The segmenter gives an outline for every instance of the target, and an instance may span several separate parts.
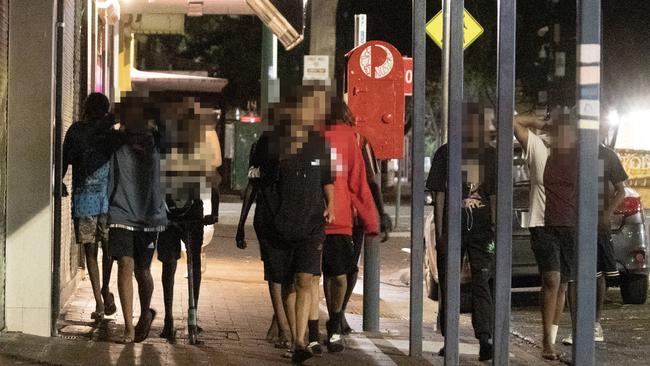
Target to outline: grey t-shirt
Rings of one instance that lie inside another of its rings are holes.
[[[140,231],[163,231],[167,223],[167,217],[164,199],[164,191],[161,185],[160,172],[160,153],[152,133],[133,135],[126,134],[124,138],[126,143],[117,148],[113,156],[113,160],[109,201],[109,225]]]

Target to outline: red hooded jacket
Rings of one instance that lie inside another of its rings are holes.
[[[326,225],[326,234],[352,235],[354,216],[360,218],[363,223],[365,233],[369,235],[375,235],[379,233],[378,213],[367,180],[365,165],[355,132],[350,126],[343,124],[338,124],[333,126],[329,126],[325,134],[331,150],[331,166],[335,177],[334,190],[335,221]]]

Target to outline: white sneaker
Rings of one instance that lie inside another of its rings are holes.
[[[604,342],[604,337],[603,330],[601,325],[598,321],[595,325],[594,330],[594,341],[597,342]],[[571,345],[573,344],[572,335],[571,333],[569,336],[562,339],[562,343],[565,345]]]
[[[596,322],[594,332],[594,338],[595,342],[604,342],[604,336],[602,327],[600,323],[598,322]]]

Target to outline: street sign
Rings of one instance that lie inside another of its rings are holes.
[[[303,80],[312,80],[327,81],[329,78],[329,56],[325,55],[304,55],[304,69]]]
[[[483,28],[469,12],[465,8],[464,13],[464,39],[463,48],[465,49],[470,45],[484,32]],[[442,43],[443,39],[443,12],[440,11],[428,22],[425,29],[430,38],[441,48],[443,47]]]
[[[413,59],[409,57],[403,57],[404,71],[404,96],[413,96]]]

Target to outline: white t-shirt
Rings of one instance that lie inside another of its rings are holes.
[[[526,159],[529,169],[530,186],[529,205],[529,220],[528,227],[540,227],[545,225],[545,204],[546,198],[543,178],[545,166],[550,153],[550,149],[545,144],[541,138],[531,131],[529,131],[527,144]]]

